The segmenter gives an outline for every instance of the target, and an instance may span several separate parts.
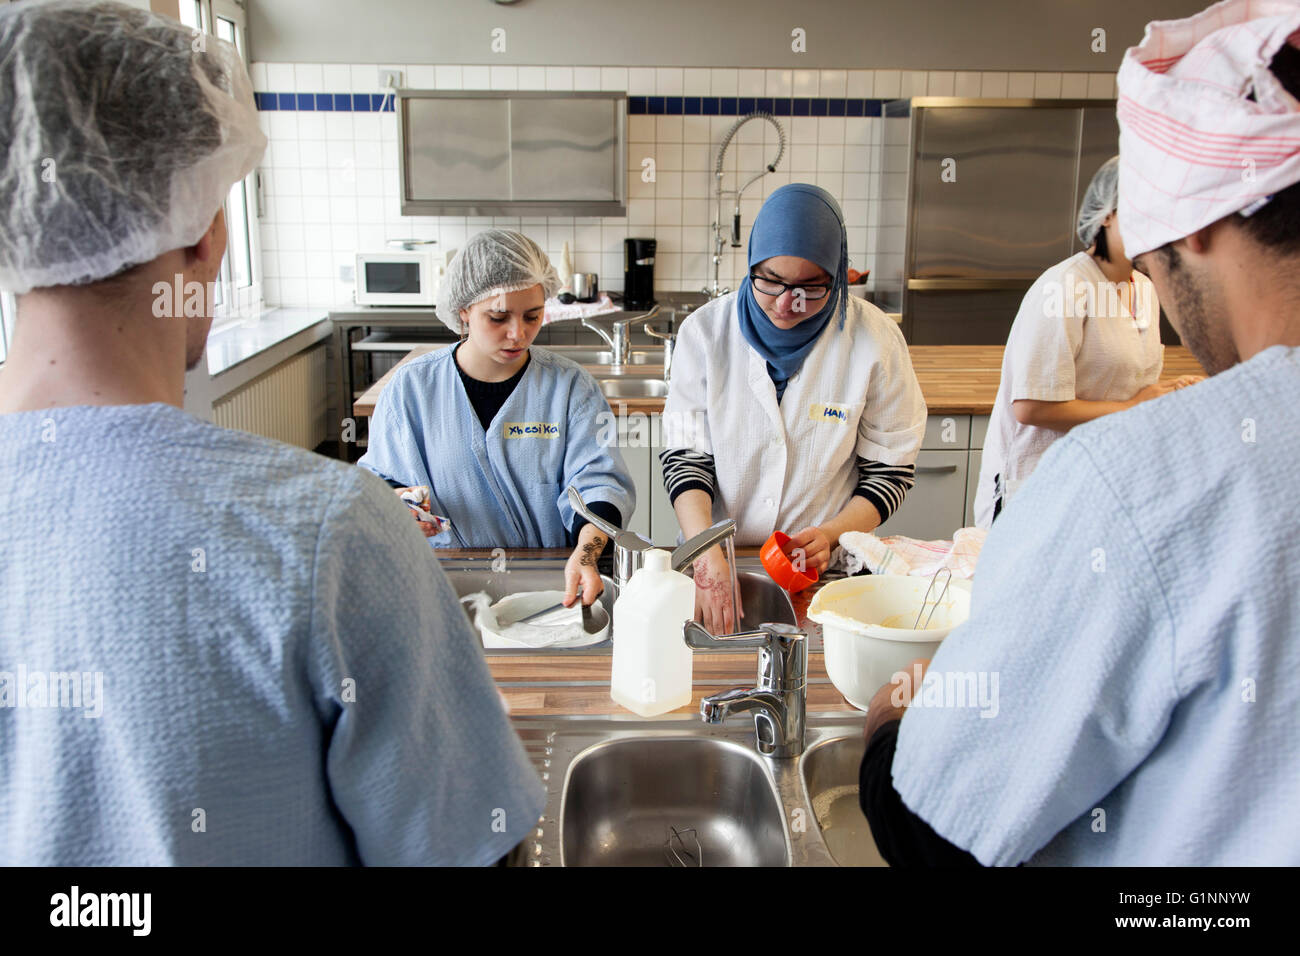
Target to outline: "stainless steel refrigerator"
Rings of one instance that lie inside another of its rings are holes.
[[[885,103],[883,128],[884,162],[882,167],[877,250],[877,299],[887,310],[903,312],[903,331],[912,344],[1004,344],[1023,295],[1040,273],[1083,248],[1074,233],[1077,209],[1093,173],[1119,148],[1113,100],[987,100],[929,96]]]

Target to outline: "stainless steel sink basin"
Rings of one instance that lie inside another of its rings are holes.
[[[622,377],[597,379],[604,396],[611,398],[661,398],[666,396],[669,384],[658,378],[635,378],[620,376]]]
[[[791,863],[781,803],[761,757],[734,743],[708,738],[675,738],[619,740],[598,744],[578,756],[570,766],[564,787],[560,816],[561,864],[568,866],[785,866]]]
[[[506,562],[502,570],[494,571],[492,561],[483,559],[464,559],[458,562],[446,561],[441,565],[459,598],[482,590],[495,602],[510,594],[540,590],[564,590],[563,559],[524,559]],[[773,582],[764,572],[740,569],[738,575],[743,613],[742,628],[755,628],[763,622],[797,623],[797,618],[787,593]],[[574,649],[558,648],[536,649],[517,653],[588,653],[612,647],[609,639],[596,644]],[[602,575],[605,588],[598,600],[613,616],[614,590],[612,578]],[[509,650],[494,649],[492,653],[515,653]]]
[[[861,811],[859,797],[859,770],[865,750],[865,742],[860,735],[827,740],[806,751],[801,760],[801,775],[806,795],[826,846],[837,863],[842,866],[887,866],[876,846],[866,819]]]
[[[581,365],[610,365],[613,360],[613,354],[611,350],[578,346],[542,346]],[[630,351],[626,357],[625,364],[634,365],[658,364],[662,362],[662,350],[645,350],[640,349]]]

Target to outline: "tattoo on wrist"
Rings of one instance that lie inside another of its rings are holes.
[[[583,545],[579,562],[580,566],[595,567],[598,558],[603,550],[606,542],[604,536],[600,535],[596,535],[590,541]]]

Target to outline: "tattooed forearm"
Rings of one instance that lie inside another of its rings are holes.
[[[603,535],[597,534],[581,547],[580,566],[593,567],[597,565],[597,560],[604,549],[607,540]]]

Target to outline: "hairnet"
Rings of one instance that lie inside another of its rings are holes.
[[[1119,156],[1115,156],[1105,162],[1094,175],[1086,191],[1079,210],[1076,229],[1080,241],[1086,246],[1093,245],[1106,217],[1118,209],[1118,198]]]
[[[266,138],[260,131],[249,78],[239,55],[230,43],[195,31],[171,19],[115,2],[53,1],[0,6],[0,140],[6,147],[0,166],[0,287],[22,294],[33,288],[88,283],[197,242],[208,228],[231,187],[253,169],[265,150]]]
[[[458,335],[461,331],[460,311],[491,296],[507,294],[541,284],[546,298],[551,298],[559,289],[559,278],[545,252],[531,238],[513,231],[492,229],[477,233],[458,251],[446,268],[438,289],[436,311],[438,318]]]

